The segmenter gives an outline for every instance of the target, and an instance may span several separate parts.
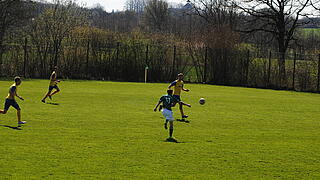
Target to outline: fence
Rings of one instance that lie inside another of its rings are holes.
[[[190,82],[199,83],[253,87],[278,89],[282,88],[300,91],[306,91],[319,92],[320,72],[320,55],[301,53],[288,53],[286,56],[286,82],[281,82],[279,78],[278,60],[278,54],[270,51],[255,51],[231,49],[214,49],[203,47],[191,47],[189,46],[181,47],[169,45],[136,43],[111,43],[107,42],[99,43],[88,40],[81,43],[65,43],[63,47],[58,53],[59,74],[62,78],[83,79],[92,79],[122,81],[130,81],[143,82],[146,65],[149,69],[148,76],[148,81],[153,82],[165,82],[172,81],[179,72],[184,72],[186,75],[185,80]],[[48,78],[55,56],[53,48],[49,45],[43,44],[37,47],[26,39],[21,43],[5,45],[1,60],[0,74],[2,77],[19,75],[29,78]]]

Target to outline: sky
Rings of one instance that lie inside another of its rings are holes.
[[[101,4],[99,5],[103,6],[106,11],[111,12],[113,10],[117,11],[118,10],[123,10],[123,9],[125,5],[126,0],[77,0],[76,2],[80,3],[81,5],[82,3],[84,4],[88,7],[92,7],[96,5],[97,4]],[[167,2],[172,3],[186,3],[186,0],[167,0]]]

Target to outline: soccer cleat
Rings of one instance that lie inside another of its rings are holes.
[[[164,123],[164,128],[167,129],[168,129],[167,124],[168,123]]]
[[[18,124],[26,124],[26,121],[19,121]]]
[[[184,115],[183,114],[182,119],[187,118],[188,118],[188,115]]]
[[[170,137],[165,140],[168,142],[176,142],[177,144],[178,141],[172,137]]]
[[[46,100],[42,99],[41,102],[45,103],[45,101]]]
[[[161,104],[159,107],[159,111],[161,111],[163,107]]]

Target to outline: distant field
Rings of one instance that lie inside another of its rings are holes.
[[[175,122],[174,136],[180,143],[163,142],[169,134],[163,127],[164,120],[160,113],[151,111],[158,100],[165,91],[168,84],[154,84],[89,81],[62,81],[60,85],[62,92],[51,101],[60,105],[44,104],[39,101],[47,89],[48,82],[43,80],[24,81],[18,92],[25,98],[24,102],[18,101],[22,109],[23,120],[29,121],[19,130],[13,129],[16,125],[15,109],[10,109],[8,115],[0,115],[0,179],[211,179],[320,179],[320,123],[319,119],[320,95],[316,94],[204,85],[185,84],[192,91],[183,94],[182,99],[192,104],[192,108],[185,108],[191,123]],[[0,81],[0,100],[2,104],[11,82],[7,81]],[[198,104],[199,97],[204,97],[208,102],[202,106]],[[178,109],[174,108],[174,114],[178,117]]]
[[[305,34],[303,35],[307,35],[313,33],[319,36],[320,36],[320,28],[302,28],[304,29],[299,29]]]

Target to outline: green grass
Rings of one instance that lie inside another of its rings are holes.
[[[298,29],[303,35],[307,37],[309,35],[313,34],[317,36],[319,36],[320,34],[320,28],[302,28]]]
[[[12,129],[4,126],[16,126],[16,117],[14,109],[10,109],[8,115],[0,115],[0,179],[163,179],[319,179],[320,151],[320,123],[319,119],[320,95],[316,94],[204,85],[185,84],[192,91],[183,94],[183,99],[194,106],[190,109],[184,109],[190,117],[191,124],[176,122],[174,135],[180,143],[174,143],[164,142],[168,135],[167,131],[163,129],[163,120],[161,114],[152,110],[158,99],[164,92],[168,84],[117,83],[113,82],[85,81],[64,81],[60,83],[61,93],[54,97],[53,101],[59,105],[42,104],[40,100],[47,89],[48,82],[43,80],[24,81],[19,90],[19,94],[25,98],[24,102],[19,101],[23,117],[28,123],[19,130]],[[0,81],[0,97],[5,97],[11,82],[7,81]],[[204,106],[199,105],[197,100],[203,96],[207,101]],[[174,114],[178,118],[178,110],[174,107]]]

